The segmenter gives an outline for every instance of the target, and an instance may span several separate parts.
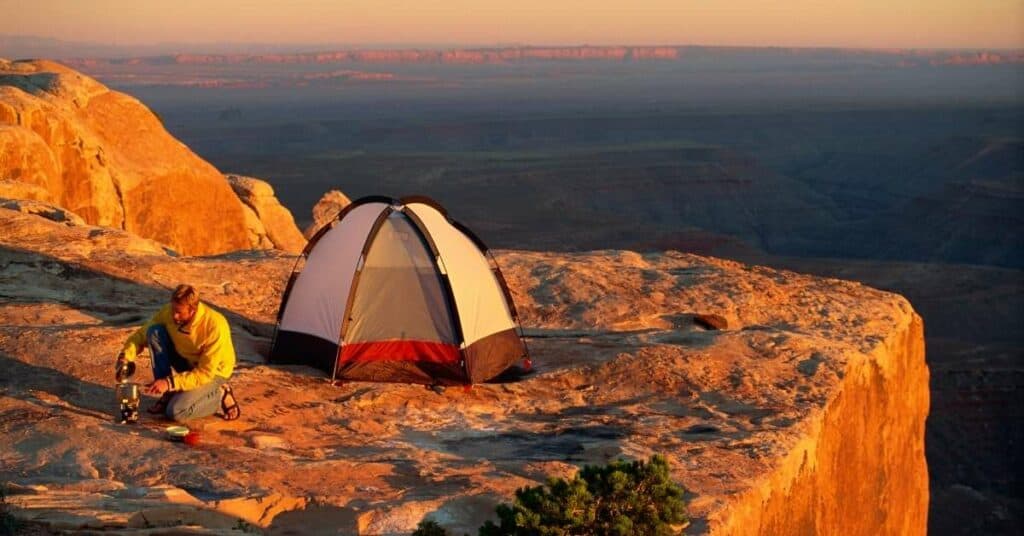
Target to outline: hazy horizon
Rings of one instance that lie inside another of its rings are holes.
[[[122,46],[150,46],[170,43],[295,46],[353,44],[372,46],[431,43],[435,46],[485,46],[505,44],[547,46],[578,45],[675,45],[837,48],[1013,49],[1024,47],[1024,3],[1013,0],[988,0],[980,10],[977,4],[950,0],[859,1],[819,2],[812,0],[794,0],[783,4],[752,0],[718,3],[642,0],[624,9],[619,5],[571,0],[556,3],[528,0],[511,3],[495,2],[485,5],[467,0],[448,0],[427,4],[398,0],[369,2],[365,0],[340,1],[304,0],[285,4],[263,0],[182,0],[171,9],[162,3],[140,3],[127,0],[96,0],[88,3],[41,0],[28,5],[16,0],[0,0],[5,17],[0,22],[0,34],[30,36]]]
[[[298,52],[314,52],[339,49],[366,48],[389,50],[412,49],[487,49],[491,48],[604,47],[683,47],[737,49],[782,49],[841,50],[879,52],[904,52],[917,51],[952,52],[975,51],[1024,52],[1024,42],[1017,46],[994,47],[990,46],[950,46],[916,47],[803,45],[767,45],[713,44],[701,42],[648,42],[626,43],[552,42],[438,42],[397,41],[393,42],[276,42],[222,40],[216,41],[164,41],[128,44],[109,41],[66,39],[48,36],[0,32],[0,39],[49,41],[64,44],[78,44],[126,49],[135,48],[139,49],[182,46],[197,49],[204,47],[215,49],[223,48],[252,49],[256,53],[269,50],[288,50]]]

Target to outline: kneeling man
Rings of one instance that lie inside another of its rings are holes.
[[[144,393],[161,398],[149,409],[149,413],[162,414],[177,422],[213,415],[220,409],[222,418],[232,421],[240,416],[240,408],[227,381],[233,372],[235,356],[228,323],[224,316],[199,300],[197,291],[189,285],[179,285],[172,294],[170,302],[158,311],[149,321],[130,336],[118,358],[116,371],[135,359],[139,352],[148,347],[150,351],[154,381],[145,387]]]

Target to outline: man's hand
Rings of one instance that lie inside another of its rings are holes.
[[[170,389],[169,381],[165,378],[161,378],[156,380],[145,387],[144,392],[145,394],[153,396],[161,396]]]

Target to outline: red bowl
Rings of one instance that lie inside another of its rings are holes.
[[[193,446],[197,446],[200,442],[200,436],[196,431],[191,431],[183,437],[183,441],[186,445]]]

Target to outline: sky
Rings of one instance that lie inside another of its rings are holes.
[[[488,45],[657,45],[822,46],[866,48],[1024,48],[1024,0],[481,0],[173,0],[0,0],[0,34],[33,36],[121,45],[171,43],[389,44]]]

